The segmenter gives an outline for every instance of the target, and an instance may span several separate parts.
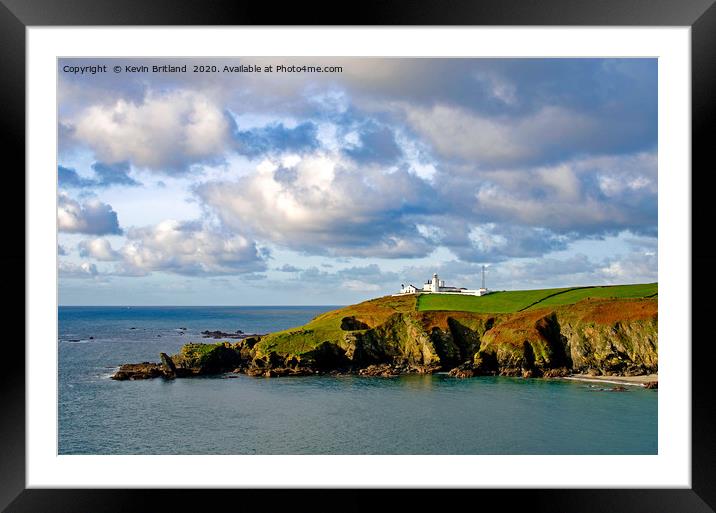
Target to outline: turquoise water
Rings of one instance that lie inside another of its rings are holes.
[[[201,330],[267,332],[302,324],[314,316],[333,307],[299,307],[105,308],[61,307],[59,314],[59,454],[657,454],[657,392],[630,386],[626,392],[612,392],[591,384],[567,381],[488,377],[459,380],[442,374],[382,378],[313,376],[288,378],[210,377],[189,379],[116,382],[108,377],[121,362],[156,361],[158,352],[175,353],[184,342],[200,340]],[[177,328],[187,328],[184,336]]]

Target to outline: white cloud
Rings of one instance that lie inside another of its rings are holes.
[[[99,235],[106,234],[117,234],[121,233],[116,212],[115,213],[111,206],[96,199],[90,199],[82,204],[72,199],[66,194],[61,192],[58,197],[58,206],[57,215],[59,232],[79,233]]]
[[[103,238],[96,238],[94,239],[81,241],[78,246],[80,256],[85,258],[89,257],[101,261],[113,261],[119,258],[119,253],[112,248],[110,242]]]
[[[658,268],[658,254],[654,251],[648,251],[644,252],[634,252],[622,257],[617,257],[606,261],[599,269],[599,273],[606,278],[615,282],[623,283],[636,282],[646,282],[657,281],[658,276],[657,272]]]
[[[120,274],[142,276],[154,271],[162,271],[186,275],[242,274],[265,270],[265,254],[251,241],[240,235],[228,235],[196,222],[181,222],[174,220],[166,220],[155,226],[129,229],[127,233],[127,242],[119,251],[121,258],[118,270]]]
[[[251,176],[244,177],[235,182],[209,183],[200,186],[197,192],[205,203],[214,210],[226,225],[237,231],[249,231],[257,237],[295,250],[338,255],[396,257],[422,255],[432,250],[418,230],[412,214],[417,210],[428,210],[435,204],[426,182],[406,171],[385,171],[377,167],[357,167],[351,160],[328,154],[315,154],[304,158],[288,171],[268,161],[264,161]]]
[[[121,99],[110,105],[95,104],[85,109],[74,118],[65,122],[71,125],[74,138],[92,149],[99,160],[110,163],[130,160],[135,166],[165,171],[181,170],[194,163],[212,160],[226,148],[229,136],[229,124],[222,110],[208,97],[198,93],[182,90],[161,94],[149,92],[140,104]]]
[[[439,104],[429,108],[406,105],[402,106],[410,125],[430,141],[439,153],[449,158],[457,158],[491,166],[516,164],[531,159],[538,159],[556,149],[569,147],[588,138],[596,129],[595,123],[586,116],[559,106],[545,106],[534,113],[520,117],[489,117],[460,108],[444,104]]]
[[[84,262],[78,264],[70,262],[60,261],[58,267],[59,273],[61,277],[72,278],[94,278],[99,274],[94,263]]]

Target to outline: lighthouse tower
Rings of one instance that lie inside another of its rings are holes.
[[[437,273],[434,273],[431,282],[431,286],[430,288],[432,292],[439,292],[440,286],[439,278]]]

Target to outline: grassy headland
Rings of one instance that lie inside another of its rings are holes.
[[[302,326],[262,336],[253,336],[236,343],[189,344],[175,357],[162,356],[162,368],[137,369],[151,378],[158,374],[182,376],[235,370],[268,376],[302,374],[335,370],[351,372],[373,372],[382,375],[404,372],[431,372],[445,369],[461,377],[486,374],[534,376],[556,376],[578,373],[597,375],[639,375],[657,372],[658,365],[658,284],[607,286],[499,292],[480,297],[437,294],[386,296],[324,313]],[[134,379],[128,367],[124,379]]]

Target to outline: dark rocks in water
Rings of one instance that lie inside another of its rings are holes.
[[[138,328],[134,327],[131,327],[128,329],[132,330],[136,330]]]
[[[649,389],[658,389],[658,382],[656,381],[649,381],[651,382],[644,383],[644,388]]]
[[[93,336],[89,336],[89,340],[94,340],[95,337]]]
[[[138,380],[155,378],[163,375],[162,369],[159,364],[147,362],[135,364],[124,364],[119,369],[111,378],[115,380]]]
[[[525,378],[530,378],[539,377],[541,372],[537,369],[523,369],[522,372],[522,377]]]
[[[235,339],[242,339],[248,337],[242,330],[238,330],[232,333],[230,332],[225,332],[218,330],[211,331],[207,330],[200,332],[204,338],[209,338],[218,339],[222,338]]]
[[[474,377],[478,375],[472,363],[468,362],[461,365],[450,370],[448,373],[449,376],[459,378],[469,378]]]
[[[375,364],[359,370],[359,375],[364,376],[372,376],[389,377],[398,376],[400,373],[398,369],[393,366],[389,364]]]
[[[478,351],[474,356],[473,361],[469,362],[465,362],[449,371],[448,375],[459,378],[466,378],[478,376],[482,376],[497,375],[499,370],[496,355],[493,353],[482,351]],[[503,369],[507,374],[502,375],[512,375],[517,376],[521,375],[521,370],[516,368],[514,369]]]
[[[548,369],[544,370],[542,374],[544,378],[548,378],[563,377],[568,376],[572,374],[570,370],[565,367],[560,367],[562,368]]]
[[[429,364],[425,365],[412,365],[408,367],[408,373],[427,374],[432,374],[441,370],[441,366],[438,364]]]
[[[268,377],[295,376],[310,375],[315,373],[312,370],[304,367],[294,367],[296,368],[279,367],[281,368],[269,369],[264,372],[263,376]]]
[[[618,384],[610,389],[611,391],[620,392],[627,391],[627,388]]]
[[[162,371],[165,377],[169,379],[174,379],[177,375],[177,370],[175,365],[172,359],[165,353],[161,352],[160,355],[161,365]]]

